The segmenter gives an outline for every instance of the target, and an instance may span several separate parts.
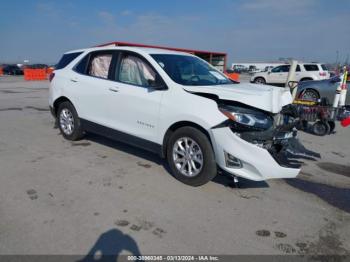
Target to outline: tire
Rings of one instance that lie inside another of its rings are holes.
[[[254,79],[254,83],[256,84],[260,84],[265,85],[266,84],[266,80],[262,77],[258,77]]]
[[[330,127],[329,134],[332,134],[335,129],[336,125],[334,121],[328,121],[328,123]]]
[[[331,128],[328,122],[318,121],[314,123],[312,127],[312,130],[314,134],[320,136],[324,136],[328,134],[329,134]]]
[[[192,186],[201,186],[212,180],[217,174],[217,167],[213,150],[210,142],[207,136],[199,130],[193,127],[183,127],[176,130],[170,137],[167,144],[167,161],[174,177],[185,184]]]
[[[300,99],[305,100],[316,102],[320,99],[320,95],[319,94],[316,90],[311,89],[307,89],[303,91],[302,92],[300,96]]]
[[[57,115],[57,120],[58,126],[64,138],[68,140],[73,141],[79,140],[84,136],[84,132],[81,125],[81,122],[76,111],[74,107],[71,103],[67,101],[68,102],[63,102],[58,106]]]

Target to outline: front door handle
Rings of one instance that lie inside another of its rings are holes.
[[[79,81],[75,79],[70,79],[70,81],[75,83]]]
[[[117,88],[109,88],[110,91],[115,92],[119,92],[119,89]]]

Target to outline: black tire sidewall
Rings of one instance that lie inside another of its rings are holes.
[[[171,136],[167,144],[167,161],[174,177],[185,184],[192,186],[200,186],[205,184],[213,179],[217,174],[217,167],[214,154],[211,143],[206,135],[202,132],[196,128],[192,127],[183,127],[176,130]],[[188,137],[194,140],[200,147],[203,154],[203,165],[202,169],[199,174],[194,177],[187,177],[180,173],[177,169],[174,163],[172,155],[173,146],[176,141],[182,137]]]
[[[83,130],[81,124],[81,122],[75,108],[74,107],[70,102],[64,102],[60,104],[57,111],[57,122],[61,133],[65,139],[73,141],[81,139],[83,135]],[[69,135],[65,134],[62,129],[60,123],[60,116],[61,112],[63,109],[67,109],[72,113],[74,120],[74,131]]]
[[[330,130],[330,126],[329,126],[328,122],[323,122],[319,121],[315,123],[314,122],[313,129],[313,133],[318,136],[324,136],[328,134],[329,134]],[[321,125],[323,129],[324,127],[324,132],[319,132],[319,129],[318,129]]]
[[[266,84],[266,80],[262,77],[257,77],[256,79],[255,77],[254,83],[259,84]],[[257,82],[260,78],[261,82]]]
[[[317,91],[311,89],[307,89],[304,91],[303,92],[301,96],[301,99],[305,100],[304,95],[307,93],[311,93],[315,95],[316,99],[315,101],[317,101],[319,98],[319,93],[318,95]]]

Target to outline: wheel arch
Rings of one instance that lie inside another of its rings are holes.
[[[259,76],[261,75],[254,77],[253,82],[254,82],[259,78],[263,79],[265,82],[266,84],[266,78],[263,76]]]
[[[163,140],[162,146],[161,155],[162,158],[166,158],[167,146],[170,137],[177,129],[188,126],[195,128],[199,130],[205,134],[209,140],[209,141],[212,146],[212,142],[210,136],[208,132],[205,128],[198,124],[190,121],[179,121],[175,123],[174,123],[169,127],[165,133]]]
[[[300,82],[307,81],[311,81],[315,80],[311,77],[304,77],[300,79]]]
[[[60,104],[64,102],[71,102],[69,103],[73,104],[67,97],[63,96],[62,96],[58,98],[54,101],[53,106],[53,112],[55,116],[57,115],[57,111]]]

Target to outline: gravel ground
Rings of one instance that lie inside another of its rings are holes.
[[[297,159],[303,163],[302,172],[297,179],[256,182],[241,180],[240,188],[232,188],[230,179],[221,175],[203,187],[193,188],[180,183],[169,174],[163,161],[153,154],[94,135],[88,135],[84,140],[76,142],[65,141],[54,126],[54,122],[48,109],[48,82],[24,82],[21,77],[0,77],[0,254],[75,254],[80,255],[93,254],[97,249],[102,254],[297,254],[350,254],[350,147],[349,142],[350,128],[336,127],[337,133],[323,138],[300,132],[299,137],[308,149],[321,153],[321,159]]]

